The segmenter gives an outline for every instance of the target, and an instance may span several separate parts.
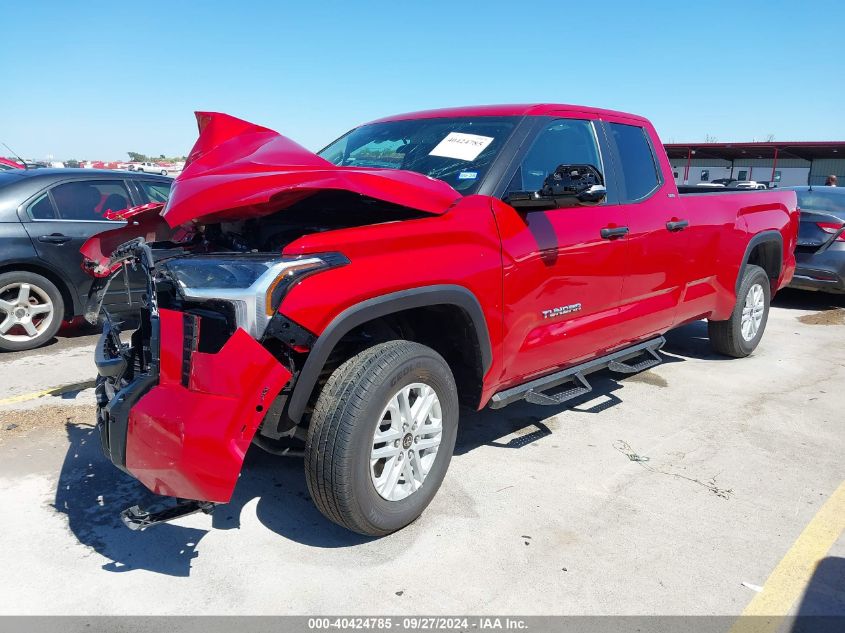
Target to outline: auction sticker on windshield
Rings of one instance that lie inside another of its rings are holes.
[[[495,139],[491,137],[455,132],[450,132],[429,154],[429,155],[469,161],[475,160],[479,155]]]

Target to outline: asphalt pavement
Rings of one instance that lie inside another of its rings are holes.
[[[455,456],[440,492],[422,518],[401,532],[378,540],[356,536],[324,520],[308,497],[300,459],[274,457],[252,448],[232,502],[209,515],[196,515],[137,534],[119,525],[119,510],[151,498],[148,492],[102,457],[93,423],[93,395],[90,389],[2,404],[6,399],[93,377],[91,336],[67,337],[36,353],[0,355],[0,568],[7,572],[0,598],[0,614],[324,614],[737,614],[762,610],[809,613],[845,613],[845,539],[841,535],[845,442],[842,408],[845,383],[845,299],[790,291],[778,298],[758,352],[744,360],[725,359],[709,352],[705,323],[693,323],[669,334],[662,366],[624,379],[606,372],[594,375],[596,391],[568,408],[546,408],[525,404],[463,416]]]

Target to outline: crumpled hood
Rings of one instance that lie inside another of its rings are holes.
[[[462,196],[445,182],[413,172],[393,169],[338,167],[274,131],[221,113],[196,112],[200,135],[189,156],[183,171],[175,180],[169,200],[162,213],[168,224],[174,227],[193,221],[212,222],[261,216],[284,209],[323,190],[344,190],[405,207],[433,214],[443,213]]]

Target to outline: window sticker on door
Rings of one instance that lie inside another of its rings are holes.
[[[495,138],[465,133],[451,132],[429,153],[429,155],[469,161],[475,160],[480,154]]]

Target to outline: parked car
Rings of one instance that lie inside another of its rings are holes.
[[[162,216],[182,236],[155,234],[152,246],[131,225],[96,237],[82,248],[101,294],[127,261],[146,271],[149,298],[129,347],[108,323],[96,350],[98,423],[106,456],[157,494],[187,500],[158,513],[134,507],[122,513],[125,524],[137,529],[191,512],[208,511],[231,498],[250,441],[272,452],[304,454],[307,483],[316,507],[331,520],[361,534],[384,535],[406,526],[423,512],[444,479],[455,443],[460,406],[499,408],[520,400],[556,407],[591,390],[587,374],[603,368],[626,375],[656,365],[667,329],[708,318],[711,346],[720,353],[739,358],[753,353],[765,330],[771,296],[792,278],[798,222],[795,191],[725,192],[719,188],[686,188],[679,195],[663,145],[647,119],[623,113],[561,105],[471,107],[401,115],[360,126],[316,154],[269,130],[222,114],[199,113],[200,134]]]
[[[17,169],[0,172],[0,351],[33,349],[53,338],[62,321],[82,314],[92,280],[81,268],[80,246],[92,235],[125,223],[107,220],[102,214],[108,210],[116,211],[130,206],[166,200],[172,180],[158,176],[86,169]],[[118,281],[112,291],[120,294],[121,304],[127,288]],[[133,290],[136,296],[143,291],[143,277]]]
[[[766,183],[759,182],[755,181],[735,181],[729,185],[730,188],[739,189],[764,190],[769,189]]]
[[[154,173],[166,176],[174,171],[172,167],[153,162],[146,161],[148,162],[142,162],[130,163],[128,167],[129,171],[135,171],[149,173]]]
[[[837,187],[815,187],[802,186],[788,188],[797,192],[800,215],[800,228],[796,251],[797,267],[790,287],[808,290],[820,290],[837,293],[845,292],[845,189]]]

